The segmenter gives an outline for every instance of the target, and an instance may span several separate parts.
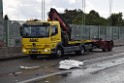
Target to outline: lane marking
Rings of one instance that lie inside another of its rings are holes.
[[[104,57],[90,60],[86,60],[85,62],[89,62],[101,60],[110,58],[109,60],[106,60],[103,62],[99,62],[86,66],[89,68],[85,69],[81,69],[85,72],[82,73],[86,73],[84,74],[91,72],[97,71],[112,67],[118,65],[119,65],[124,63],[124,56],[122,59],[122,57],[124,54],[124,53],[120,53],[118,54],[114,54],[111,56]],[[55,75],[66,73],[72,72],[78,69],[74,69],[72,70],[68,70],[54,73],[42,76],[37,77],[30,79],[18,82],[16,83],[28,83],[38,80],[48,77]],[[111,60],[110,60],[112,58],[114,58],[116,58]],[[115,61],[114,63],[112,62]],[[80,71],[79,69],[78,71]]]

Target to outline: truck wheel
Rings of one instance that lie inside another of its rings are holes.
[[[75,53],[79,55],[83,55],[85,51],[84,47],[81,47],[80,51],[76,51]]]
[[[33,59],[37,59],[37,55],[31,54],[30,53],[30,58]]]
[[[108,51],[112,51],[113,46],[113,42],[109,42]]]
[[[107,52],[109,50],[107,48],[103,48],[102,50],[103,52]]]
[[[107,51],[112,51],[112,47],[111,47],[107,49],[109,50]]]
[[[56,58],[61,58],[63,54],[63,52],[62,48],[58,47],[60,48],[57,48],[56,54]]]

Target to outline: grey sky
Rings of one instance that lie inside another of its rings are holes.
[[[43,0],[3,0],[3,15],[8,14],[9,18],[12,20],[26,20],[32,18],[39,18],[40,20],[41,16],[41,1]],[[65,9],[82,9],[82,0],[45,0],[46,4],[45,9],[46,7],[45,12],[46,10],[45,15],[46,15],[45,17],[47,18],[47,13],[48,13],[50,8],[56,8],[58,12],[64,12]],[[107,18],[110,14],[109,9],[109,0],[85,0],[86,2],[85,12],[87,13],[91,10],[95,10],[95,11],[99,12],[100,16],[105,17]],[[124,4],[123,6],[124,0],[111,0],[113,1],[112,8],[112,12],[116,13],[120,12],[124,13]]]

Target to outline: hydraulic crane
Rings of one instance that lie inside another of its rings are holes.
[[[49,20],[52,21],[59,21],[60,25],[61,28],[63,33],[68,36],[69,40],[71,40],[71,30],[70,26],[66,23],[59,13],[53,8],[51,8],[49,14]]]

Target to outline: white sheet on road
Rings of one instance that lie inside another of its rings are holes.
[[[81,67],[83,64],[83,62],[75,60],[63,60],[59,62],[59,69],[66,69],[77,68],[81,68]]]
[[[31,67],[24,66],[20,66],[21,69],[35,69],[41,67],[39,66],[29,66]]]

